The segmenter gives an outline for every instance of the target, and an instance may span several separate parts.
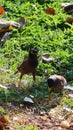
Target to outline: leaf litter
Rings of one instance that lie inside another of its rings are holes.
[[[65,109],[65,105],[64,107],[62,103],[58,104],[54,107],[52,107],[53,100],[53,96],[50,104],[50,102],[48,98],[45,102],[45,100],[41,100],[41,104],[39,101],[40,105],[39,103],[40,107],[40,110],[38,106],[37,108],[36,105],[23,104],[22,103],[18,104],[14,103],[15,102],[11,102],[7,103],[9,102],[2,104],[0,104],[0,109],[4,108],[3,112],[0,112],[2,114],[0,114],[2,118],[2,120],[0,117],[0,124],[2,128],[2,130],[30,130],[34,129],[32,130],[73,130],[73,115],[72,111],[67,111]],[[49,106],[49,109],[45,109],[44,110],[45,106]],[[8,116],[8,117],[6,120],[5,117],[7,114]],[[43,106],[44,104],[44,108]],[[70,109],[72,110],[72,108]],[[3,121],[5,122],[2,122]]]

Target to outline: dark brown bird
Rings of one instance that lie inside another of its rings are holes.
[[[63,90],[64,85],[68,84],[67,83],[66,79],[63,77],[64,76],[53,74],[55,75],[50,76],[47,81],[48,83],[49,88],[51,88],[51,90],[55,92],[59,92],[61,95]]]
[[[34,50],[30,50],[29,53],[28,57],[24,59],[20,66],[16,69],[18,69],[15,73],[15,74],[19,72],[21,73],[19,82],[18,86],[20,86],[21,82],[21,80],[24,74],[30,74],[30,72],[33,76],[33,80],[35,81],[35,72],[38,65],[38,56],[37,58],[38,50],[36,49],[32,49]]]

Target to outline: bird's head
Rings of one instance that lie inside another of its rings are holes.
[[[33,55],[37,55],[38,53],[38,49],[33,49],[28,52]]]
[[[49,87],[51,88],[54,87],[55,81],[55,79],[49,78],[48,78],[47,82]]]

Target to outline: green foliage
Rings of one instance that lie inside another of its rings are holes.
[[[37,128],[36,127],[31,125],[32,126],[26,126],[26,130],[37,130]]]
[[[5,107],[4,105],[9,103],[6,102],[8,102],[19,106],[23,104],[24,104],[24,98],[27,97],[32,96],[36,107],[37,108],[41,110],[43,109],[48,111],[51,107],[55,106],[56,106],[57,102],[58,94],[55,94],[51,93],[48,87],[47,80],[48,77],[53,74],[60,74],[64,76],[71,85],[73,85],[73,24],[70,24],[66,22],[66,18],[68,17],[72,17],[72,16],[65,13],[64,13],[62,8],[61,7],[61,3],[68,2],[72,2],[72,0],[21,0],[0,0],[0,3],[6,11],[7,13],[3,16],[0,15],[0,18],[2,18],[6,20],[13,20],[17,22],[19,21],[20,17],[24,17],[26,19],[26,23],[24,27],[19,28],[13,28],[11,37],[7,39],[5,43],[4,44],[0,44],[0,84],[4,84],[6,86],[10,88],[6,90],[2,88],[0,88],[0,103]],[[15,75],[13,74],[16,70],[18,65],[22,62],[23,58],[27,56],[28,54],[29,49],[34,48],[38,48],[39,52],[38,56],[39,58],[39,64],[36,71],[36,84],[33,84],[32,80],[32,76],[28,75],[23,77],[24,79],[22,83],[22,89],[20,90],[16,88],[19,77],[19,74]],[[51,62],[46,64],[42,63],[41,56],[45,53],[49,53],[55,60]],[[21,125],[21,123],[16,123],[16,125],[17,129],[21,130],[25,129],[28,130],[37,130],[36,126],[29,125],[25,125],[25,124]],[[68,97],[67,98],[65,94],[61,101],[61,103],[62,103],[71,108],[73,108],[73,99]],[[45,9],[49,7],[51,7],[55,9],[55,15],[50,15],[45,13]],[[0,107],[0,114],[2,114],[6,113],[4,109],[4,108]],[[49,103],[50,100],[53,105],[53,106]],[[42,103],[42,101],[44,102],[46,103]],[[59,103],[60,105],[60,100]],[[48,105],[45,104],[47,103]],[[7,110],[8,111],[9,107]]]
[[[62,100],[62,103],[63,101],[66,105],[67,106],[70,108],[72,108],[73,106],[73,99],[68,97],[64,97]]]
[[[0,114],[4,113],[5,111],[1,106],[0,109]]]
[[[56,60],[51,63],[47,64],[42,63],[39,57],[39,60],[39,65],[37,69],[37,75],[39,75],[50,76],[50,75],[55,73],[60,74],[66,77],[68,81],[72,83],[73,79],[73,35],[73,25],[68,24],[66,21],[66,19],[69,15],[63,12],[61,7],[61,3],[66,1],[64,0],[56,0],[58,1],[50,0],[44,0],[46,1],[40,0],[41,1],[36,0],[31,2],[30,0],[17,0],[19,1],[13,0],[15,1],[8,0],[4,0],[0,2],[7,12],[6,16],[3,16],[4,19],[18,21],[20,17],[24,17],[26,20],[26,26],[19,29],[13,29],[11,38],[7,40],[3,46],[0,46],[0,67],[2,68],[11,70],[11,76],[16,69],[18,65],[23,59],[23,58],[27,56],[28,52],[29,49],[32,48],[37,47],[39,50],[39,56],[40,58],[41,57],[43,53],[51,53],[49,54],[55,58],[55,59]],[[55,14],[54,16],[46,14],[44,10],[48,7],[53,7],[55,10]]]

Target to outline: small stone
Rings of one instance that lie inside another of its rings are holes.
[[[65,120],[61,122],[60,126],[63,128],[70,128],[70,125],[68,121],[66,120]]]

